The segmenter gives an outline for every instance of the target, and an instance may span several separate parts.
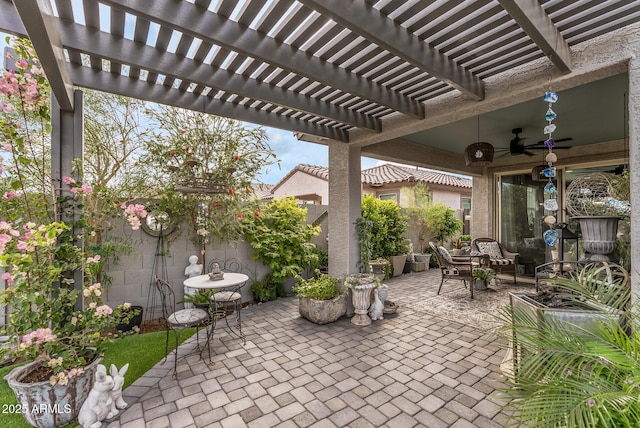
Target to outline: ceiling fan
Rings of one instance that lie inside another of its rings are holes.
[[[510,142],[509,148],[496,149],[499,151],[504,151],[506,152],[500,156],[513,155],[517,155],[524,154],[530,156],[536,155],[530,150],[549,150],[544,145],[544,140],[529,144],[525,144],[526,137],[520,137],[519,134],[522,133],[522,128],[515,128],[511,130],[515,136]],[[555,144],[572,140],[572,138],[554,139]],[[554,150],[561,149],[568,149],[572,146],[558,146],[554,146]]]

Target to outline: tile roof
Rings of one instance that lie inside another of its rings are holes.
[[[410,182],[420,181],[429,184],[434,184],[464,188],[471,188],[473,183],[471,179],[461,177],[432,170],[420,169],[416,167],[401,166],[392,164],[385,164],[361,171],[361,177],[362,183],[374,186],[391,183]],[[328,167],[306,164],[298,164],[277,183],[270,190],[271,193],[283,183],[291,177],[297,170],[328,181],[329,171]]]
[[[411,182],[420,181],[429,184],[434,184],[465,188],[472,188],[472,180],[470,179],[431,170],[421,169],[414,167],[402,166],[391,164],[384,164],[382,165],[367,169],[362,171],[362,182],[371,185],[382,185],[390,183],[397,183],[405,181]]]

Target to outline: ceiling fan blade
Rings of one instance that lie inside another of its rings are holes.
[[[534,153],[527,150],[526,149],[523,153],[527,155],[528,156],[535,156],[535,154]]]
[[[533,146],[529,146],[525,148],[527,149],[525,150],[548,150],[548,148],[546,147]],[[556,150],[561,149],[559,150],[565,149],[569,149],[573,147],[574,146],[555,146],[554,145],[553,150]]]
[[[556,139],[554,139],[555,144],[567,141],[571,141],[574,139],[570,137],[566,138]],[[544,144],[544,140],[542,141],[538,141],[535,145],[542,145]],[[533,147],[534,144],[532,144]]]

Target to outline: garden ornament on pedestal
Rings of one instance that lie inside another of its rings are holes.
[[[103,419],[114,417],[117,413],[113,414],[112,407],[113,402],[112,393],[114,386],[114,379],[106,373],[106,367],[100,363],[96,372],[94,385],[79,412],[78,421],[83,428],[101,428]]]

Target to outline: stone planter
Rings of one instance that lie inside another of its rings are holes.
[[[393,276],[400,276],[403,272],[404,267],[406,260],[406,254],[402,255],[391,256],[390,259],[392,264],[393,270]]]
[[[583,249],[587,252],[586,259],[588,261],[595,262],[610,261],[608,254],[612,253],[616,248],[617,230],[620,217],[616,216],[579,216],[571,218],[578,220],[581,229]]]
[[[41,428],[50,428],[63,426],[76,419],[82,405],[89,393],[93,385],[97,366],[103,361],[101,356],[85,367],[83,374],[70,379],[66,386],[58,384],[52,386],[48,380],[34,383],[23,383],[22,379],[37,367],[41,366],[41,362],[37,361],[15,368],[4,377],[16,396],[18,405],[26,411],[21,412],[24,418],[30,425]]]
[[[376,278],[372,275],[363,274],[361,275],[349,275],[346,280],[346,285],[350,288],[352,295],[352,300],[355,314],[351,320],[352,324],[363,326],[369,325],[372,321],[368,315],[368,310],[371,303],[371,291],[378,286],[377,285]]]
[[[429,264],[431,256],[431,253],[416,253],[415,255],[414,253],[415,262],[420,263],[425,263],[425,270],[429,270]]]
[[[371,272],[375,275],[375,277],[382,281],[384,280],[385,274],[384,270],[388,263],[375,263],[371,262],[370,265]]]
[[[325,324],[333,322],[337,320],[345,314],[347,310],[347,299],[345,293],[328,300],[317,300],[306,297],[299,299],[299,312],[301,316],[310,321],[317,324]]]

